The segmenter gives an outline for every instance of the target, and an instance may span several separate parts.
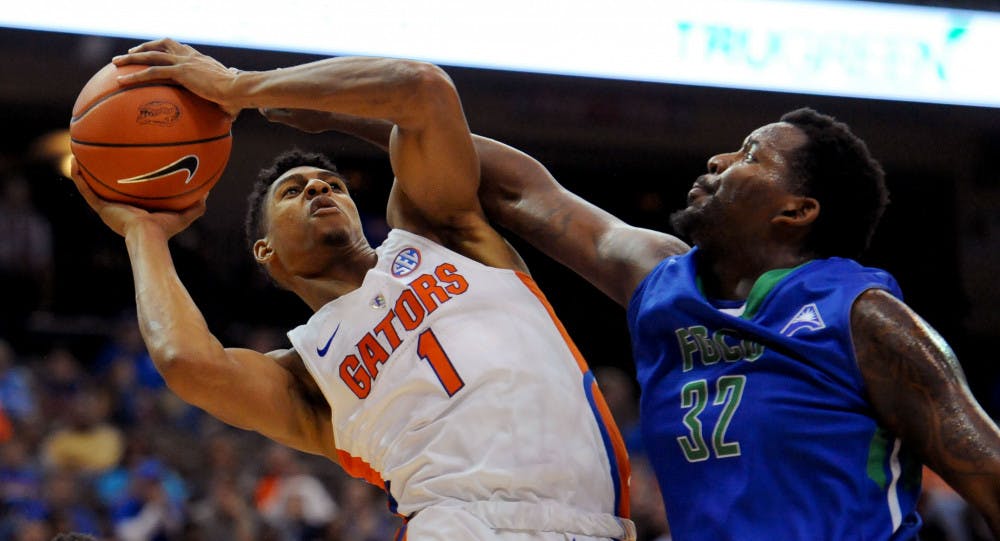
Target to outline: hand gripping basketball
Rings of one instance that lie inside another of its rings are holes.
[[[82,89],[75,103],[70,124],[71,148],[86,184],[101,198],[151,209],[180,210],[195,204],[209,192],[222,175],[231,151],[231,117],[214,103],[170,82],[154,81],[121,87],[117,76],[142,71],[145,66],[109,64],[96,73]]]

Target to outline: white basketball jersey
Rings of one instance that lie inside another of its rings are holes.
[[[578,510],[627,516],[628,462],[621,439],[586,364],[530,277],[521,273],[486,266],[411,233],[395,229],[377,250],[378,263],[366,276],[361,287],[323,306],[307,323],[291,331],[288,336],[330,404],[335,438],[343,468],[350,473],[385,489],[396,512],[406,517],[428,506],[488,501],[560,502]]]

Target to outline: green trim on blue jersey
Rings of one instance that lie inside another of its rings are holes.
[[[766,272],[761,275],[754,284],[747,298],[745,310],[741,316],[744,319],[750,319],[756,314],[767,295],[776,285],[797,267],[793,268],[775,269]]]
[[[762,274],[756,281],[752,287],[744,304],[745,308],[740,317],[744,319],[750,319],[756,314],[767,295],[790,273],[812,262],[808,261],[800,265],[790,268],[773,269]],[[696,287],[703,297],[709,299],[705,293],[701,276],[697,275],[695,278]]]
[[[887,458],[889,455],[889,445],[893,438],[887,430],[880,427],[875,432],[872,437],[869,449],[867,468],[867,475],[871,479],[879,486],[881,490],[885,490],[888,482],[886,471]]]
[[[748,295],[744,312],[741,317],[744,319],[751,319],[758,311],[765,298],[788,274],[805,266],[813,261],[808,261],[795,267],[771,270],[764,273],[758,278]]]

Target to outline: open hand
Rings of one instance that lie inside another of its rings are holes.
[[[152,66],[147,69],[119,77],[119,83],[129,85],[158,80],[171,80],[183,86],[201,97],[216,103],[225,111],[235,118],[241,108],[233,103],[228,92],[239,72],[227,68],[217,60],[198,51],[192,47],[167,38],[144,43],[130,49],[127,54],[114,57],[111,61],[117,66],[135,64]]]

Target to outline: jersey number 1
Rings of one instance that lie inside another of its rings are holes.
[[[419,335],[417,348],[417,352],[420,358],[428,362],[435,374],[450,397],[464,386],[464,382],[458,374],[448,356],[437,339],[432,330],[428,328]]]

